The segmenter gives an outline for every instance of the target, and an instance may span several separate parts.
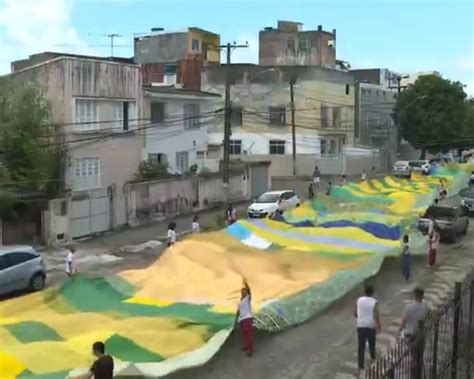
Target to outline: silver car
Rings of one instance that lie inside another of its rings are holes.
[[[46,268],[40,254],[32,246],[4,246],[0,248],[0,295],[4,295],[10,293],[23,290],[36,291],[40,291],[45,287],[46,275]]]

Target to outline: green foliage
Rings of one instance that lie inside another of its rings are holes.
[[[58,179],[63,155],[63,150],[57,140],[56,128],[51,121],[50,107],[39,88],[31,84],[18,81],[11,78],[0,78],[0,85],[0,184],[10,183],[13,188],[36,191],[56,192],[60,183]]]
[[[149,160],[145,160],[140,163],[138,170],[138,172],[135,176],[137,181],[144,181],[154,179],[163,179],[173,177],[168,171],[168,166],[166,165]]]
[[[414,84],[400,94],[395,108],[394,119],[401,129],[403,138],[416,148],[435,153],[466,145],[471,145],[474,141],[466,137],[466,128],[473,128],[466,124],[467,107],[466,94],[460,82],[452,82],[435,75],[426,75],[419,78]]]

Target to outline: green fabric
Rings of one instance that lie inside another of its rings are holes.
[[[23,343],[29,343],[43,341],[63,341],[63,338],[57,334],[55,330],[52,329],[48,326],[40,322],[32,321],[23,321],[21,322],[4,326],[16,339]]]

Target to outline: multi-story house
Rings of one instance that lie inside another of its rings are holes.
[[[70,222],[65,232],[71,239],[105,231],[126,223],[127,219],[125,203],[124,184],[134,179],[141,159],[142,130],[146,130],[147,126],[141,119],[142,88],[141,83],[140,67],[128,59],[96,57],[57,53],[43,53],[34,55],[27,59],[12,63],[12,74],[20,80],[33,82],[40,86],[51,105],[53,121],[61,126],[58,133],[67,152],[67,157],[63,173],[65,185],[70,195],[70,202],[67,210]]]
[[[230,155],[292,155],[292,133],[290,87],[290,82],[294,82],[294,96],[296,143],[297,154],[307,154],[315,156],[337,155],[341,153],[345,145],[352,145],[354,132],[354,83],[352,77],[344,72],[315,67],[293,66],[277,66],[241,65],[231,65],[232,132],[230,146]],[[225,94],[226,66],[209,66],[203,73],[202,87],[204,91]],[[209,128],[209,137],[212,143],[223,143],[223,120],[213,128]]]
[[[279,21],[277,28],[267,27],[259,33],[259,64],[265,66],[278,66],[293,65],[316,66],[334,69],[336,66],[336,31],[334,28],[332,32],[324,31],[320,24],[316,30],[306,31],[302,29],[302,24],[297,22]]]

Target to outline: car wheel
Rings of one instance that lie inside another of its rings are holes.
[[[43,274],[39,273],[36,273],[30,281],[30,285],[29,287],[32,292],[41,291],[45,286],[45,278]]]

